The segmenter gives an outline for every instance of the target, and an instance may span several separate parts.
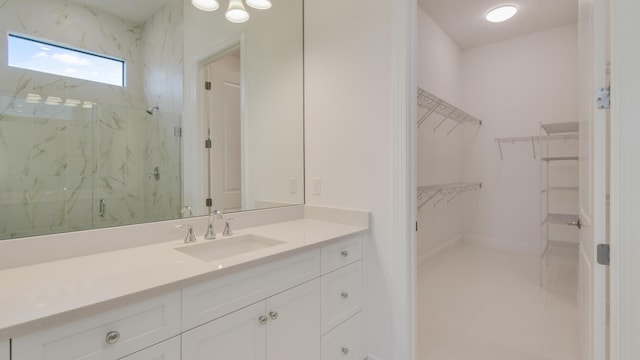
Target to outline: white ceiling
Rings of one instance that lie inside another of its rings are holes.
[[[576,22],[578,17],[578,0],[515,0],[511,1],[495,0],[418,0],[418,5],[430,15],[460,48],[464,49],[534,32]],[[505,4],[516,5],[520,11],[511,19],[502,23],[490,23],[484,19],[485,14],[492,9]]]
[[[111,0],[107,1],[101,0],[74,0],[75,2],[92,9],[110,14],[127,21],[137,24],[143,23],[165,4],[170,0]]]

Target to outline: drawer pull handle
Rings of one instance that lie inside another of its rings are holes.
[[[349,256],[349,252],[347,250],[343,250],[341,253],[341,255],[345,258]]]
[[[259,317],[259,322],[262,326],[263,325],[267,324],[268,320],[268,319],[265,315]]]
[[[341,351],[344,355],[348,355],[349,353],[349,348],[347,347],[342,347]]]
[[[349,297],[349,293],[345,291],[344,290],[341,294],[341,296],[343,299],[347,299]]]
[[[105,342],[109,344],[114,344],[118,342],[120,338],[120,333],[117,331],[111,331],[106,334]]]
[[[272,320],[276,320],[277,319],[279,314],[275,311],[271,311],[269,314],[269,316]]]

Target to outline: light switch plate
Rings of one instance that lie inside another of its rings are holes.
[[[289,193],[292,194],[297,194],[297,179],[295,178],[289,178]]]
[[[314,195],[318,196],[321,195],[321,179],[319,178],[313,178],[312,181],[312,187],[313,195]]]

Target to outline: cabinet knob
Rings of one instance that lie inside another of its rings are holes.
[[[343,250],[341,253],[342,256],[346,258],[347,257],[349,256],[349,252],[347,250]]]
[[[271,311],[269,314],[269,316],[272,320],[276,320],[277,319],[279,314],[278,313],[277,311]]]
[[[341,294],[341,296],[343,299],[347,299],[349,297],[349,293],[347,291],[343,291]]]
[[[118,342],[120,338],[120,333],[117,331],[111,331],[106,334],[105,342],[109,344],[114,344]]]
[[[268,318],[264,315],[259,317],[259,323],[263,325],[264,325],[268,322]]]
[[[344,355],[348,355],[349,353],[349,348],[347,347],[342,347],[341,351]]]

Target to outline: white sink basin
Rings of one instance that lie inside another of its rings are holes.
[[[286,243],[285,242],[252,234],[247,234],[225,238],[203,242],[193,245],[176,248],[174,249],[207,262],[219,259],[242,254]]]

